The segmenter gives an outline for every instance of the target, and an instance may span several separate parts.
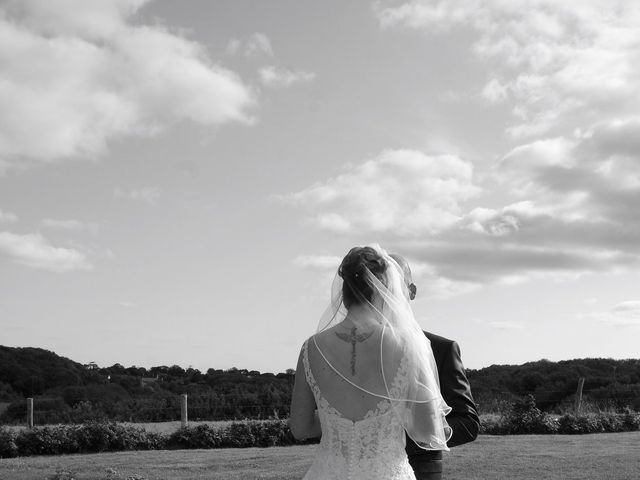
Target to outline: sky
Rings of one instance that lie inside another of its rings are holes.
[[[640,4],[621,0],[566,2],[547,0],[348,1],[144,0],[0,0],[0,345],[44,348],[82,363],[229,369],[233,367],[274,373],[294,367],[302,341],[313,334],[329,298],[331,282],[341,258],[355,245],[377,244],[408,259],[418,290],[413,312],[424,329],[458,341],[466,368],[585,357],[638,358],[640,331],[640,41]]]

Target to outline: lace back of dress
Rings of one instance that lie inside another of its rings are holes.
[[[374,403],[360,403],[357,411],[348,409],[345,400],[336,399],[336,409],[325,397],[326,389],[338,395],[355,388],[343,381],[320,357],[312,341],[306,341],[303,347],[303,360],[306,379],[314,394],[322,427],[322,435],[320,447],[316,459],[303,480],[336,480],[340,479],[361,480],[367,479],[404,480],[415,479],[404,450],[405,433],[401,420],[394,412],[390,401],[359,392],[361,398],[369,397]],[[393,396],[399,396],[407,389],[406,362],[398,368],[389,391]],[[326,383],[318,384],[316,374],[322,378],[327,375]],[[343,387],[336,387],[342,383]],[[327,371],[331,371],[332,377]]]

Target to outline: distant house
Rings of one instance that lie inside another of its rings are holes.
[[[94,362],[89,362],[89,363],[84,365],[85,369],[90,370],[98,370],[99,368],[99,366]]]

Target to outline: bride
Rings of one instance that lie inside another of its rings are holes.
[[[352,248],[344,258],[333,283],[331,304],[321,319],[317,333],[304,342],[298,362],[289,422],[292,433],[298,440],[322,436],[316,457],[304,478],[308,480],[349,479],[416,479],[405,452],[406,434],[425,450],[448,450],[446,443],[452,433],[444,417],[450,410],[440,394],[436,367],[430,345],[413,316],[400,266],[378,245]]]

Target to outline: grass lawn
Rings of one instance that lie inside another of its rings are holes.
[[[0,480],[44,480],[54,476],[57,471],[75,472],[74,477],[59,475],[59,480],[111,480],[120,479],[171,480],[204,479],[211,480],[300,479],[312,461],[317,446],[296,447],[133,452],[6,459],[0,460]],[[640,478],[640,432],[582,435],[576,436],[550,435],[496,436],[480,436],[476,442],[453,449],[445,458],[445,478],[464,480],[482,479],[493,480],[628,480]]]

